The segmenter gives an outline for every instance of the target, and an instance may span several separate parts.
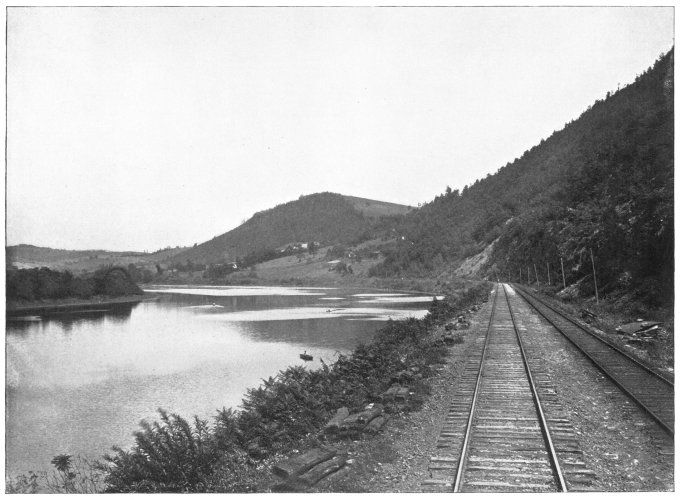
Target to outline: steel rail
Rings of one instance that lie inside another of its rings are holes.
[[[472,422],[474,417],[479,391],[481,384],[483,367],[489,343],[490,333],[496,309],[497,300],[499,292],[499,286],[497,286],[493,304],[487,329],[485,341],[479,366],[479,370],[476,381],[473,398],[465,431],[465,436],[457,466],[456,474],[453,486],[453,492],[460,492],[462,480],[463,465],[467,451],[472,429]]]
[[[517,327],[515,316],[510,303],[507,292],[505,292],[505,296],[514,329],[519,346],[523,362],[535,404],[541,426],[541,430],[545,440],[549,455],[556,477],[559,488],[561,492],[567,492],[567,485],[559,463],[556,450],[551,437],[548,425],[534,381],[520,334]]]
[[[586,333],[615,350],[620,354],[646,371],[672,386],[674,386],[674,381],[668,379],[666,375],[657,371],[640,360],[634,357],[606,339],[601,337],[576,321],[568,315],[560,311],[556,308],[533,294],[519,287],[512,287],[523,295],[527,295],[552,311]],[[531,302],[527,300],[534,309],[538,310]],[[546,316],[541,313],[544,318]]]
[[[586,329],[568,317],[529,293],[518,288],[514,288],[534,310],[535,310],[571,343],[592,362],[593,365],[601,371],[618,387],[626,394],[658,423],[665,431],[674,436],[674,429],[660,417],[646,404],[635,394],[608,369],[599,362],[588,352],[566,333],[550,318],[533,304],[526,296],[527,295],[538,302],[545,306],[559,316],[565,319],[590,336],[613,350],[638,366],[644,369],[648,373],[673,388],[674,384],[654,371],[639,362],[625,353]]]

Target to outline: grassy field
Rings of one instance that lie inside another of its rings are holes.
[[[235,272],[220,280],[205,280],[201,271],[190,273],[167,273],[160,279],[155,280],[154,283],[233,285],[276,285],[321,286],[419,291],[430,293],[440,292],[441,288],[434,278],[418,278],[408,279],[396,278],[388,279],[367,276],[370,267],[383,261],[385,257],[365,258],[359,261],[346,258],[339,259],[352,267],[352,273],[343,273],[332,270],[332,264],[328,263],[338,259],[326,256],[331,247],[322,247],[313,255],[305,253],[299,256],[288,256],[260,263],[250,269]],[[378,246],[390,242],[375,239],[367,241],[352,248],[353,251],[372,250]]]

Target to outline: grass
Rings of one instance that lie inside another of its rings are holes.
[[[102,463],[90,461],[81,457],[74,457],[70,455],[62,454],[54,457],[52,461],[54,469],[51,473],[30,471],[26,474],[7,478],[5,493],[20,494],[45,493],[68,494],[91,494],[102,493],[105,488],[105,478],[106,472]]]

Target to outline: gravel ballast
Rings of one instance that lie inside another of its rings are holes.
[[[673,442],[650,417],[625,395],[550,325],[537,315],[534,310],[518,296],[510,296],[523,340],[530,343],[534,351],[539,353],[544,364],[541,368],[549,373],[560,402],[569,417],[577,435],[587,466],[598,475],[593,485],[597,491],[672,491],[674,487],[674,469]],[[318,484],[311,492],[422,492],[421,482],[429,477],[428,468],[430,457],[436,454],[436,444],[469,348],[477,335],[486,330],[490,312],[490,300],[475,314],[471,315],[471,328],[465,332],[464,343],[450,347],[447,363],[436,368],[438,373],[428,380],[432,392],[421,409],[412,413],[398,415],[389,422],[381,434],[372,438],[345,443],[350,462],[344,469]],[[442,327],[430,332],[434,339],[445,333]]]

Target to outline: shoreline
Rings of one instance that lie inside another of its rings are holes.
[[[305,278],[292,277],[284,279],[265,279],[257,277],[236,276],[230,279],[209,280],[205,279],[194,279],[186,277],[175,279],[155,280],[141,285],[150,286],[182,286],[186,287],[197,286],[226,286],[237,287],[241,286],[284,287],[317,287],[370,289],[399,292],[435,294],[441,294],[444,290],[441,284],[434,278],[386,278],[355,276],[350,275],[346,276],[331,276],[327,279]],[[464,279],[460,281],[481,281]]]
[[[104,306],[113,306],[135,304],[147,300],[154,300],[144,295],[131,295],[113,298],[103,297],[88,299],[65,299],[46,301],[38,301],[25,304],[6,304],[6,314],[8,318],[10,317],[33,313],[45,313],[65,311],[69,311],[73,309],[91,310]]]

